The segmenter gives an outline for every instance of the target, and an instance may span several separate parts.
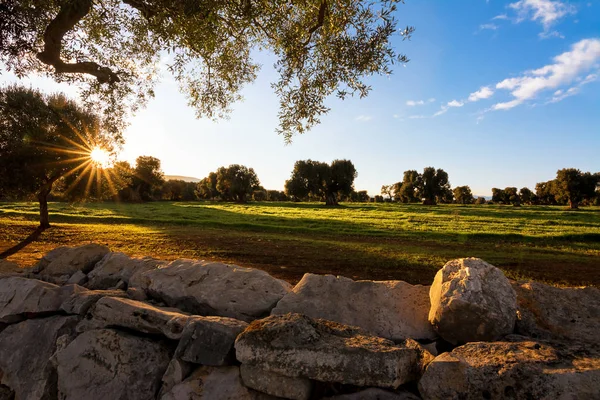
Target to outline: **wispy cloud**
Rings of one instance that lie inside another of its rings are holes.
[[[527,71],[518,77],[505,79],[496,85],[496,89],[509,90],[514,99],[507,102],[499,103],[492,106],[492,110],[506,110],[517,106],[529,100],[534,98],[540,93],[550,89],[554,90],[564,85],[567,85],[575,81],[588,71],[596,66],[600,58],[600,39],[584,39],[572,45],[571,50],[554,57],[554,63],[532,71]],[[596,74],[591,74],[587,77],[592,77]]]
[[[372,120],[372,116],[366,115],[360,115],[355,118],[356,121],[365,122]]]
[[[464,104],[464,102],[456,100],[453,100],[447,103],[448,108],[449,107],[462,107]]]
[[[486,99],[492,96],[494,92],[490,87],[486,86],[482,87],[478,90],[479,91],[474,92],[469,95],[468,100],[470,102],[474,102],[478,101],[482,99]]]
[[[540,23],[543,27],[545,32],[549,32],[550,28],[560,20],[568,15],[574,14],[577,12],[576,7],[560,0],[522,0],[509,4],[508,7],[517,13],[516,23],[528,20]],[[550,37],[554,36],[546,36]]]
[[[495,30],[499,29],[499,26],[493,23],[485,23],[487,24],[482,24],[479,26],[479,30]]]
[[[568,97],[575,95],[579,93],[582,86],[597,81],[600,77],[599,75],[594,73],[587,76],[582,80],[575,85],[565,90],[558,90],[554,93],[552,98],[546,102],[546,104],[559,102]]]
[[[412,115],[407,118],[412,119],[422,119],[427,118],[427,116],[423,115]]]
[[[498,15],[492,18],[492,20],[505,20],[509,19],[508,15],[506,14],[502,14]]]
[[[425,105],[426,103],[430,103],[435,102],[435,98],[430,98],[427,100],[410,100],[406,101],[406,105],[409,106],[416,106]]]

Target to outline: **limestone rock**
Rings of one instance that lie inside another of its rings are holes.
[[[219,366],[228,364],[233,358],[233,349],[236,338],[249,325],[245,322],[225,317],[206,317],[194,316],[189,318],[187,323],[183,330],[175,355],[185,361],[210,366]]]
[[[279,302],[271,314],[299,313],[315,318],[321,318],[349,325],[360,327],[378,336],[394,340],[415,339],[432,339],[437,336],[428,320],[428,314],[430,309],[429,286],[411,285],[402,281],[354,281],[348,278],[325,275],[318,275],[307,273],[295,287]]]
[[[370,388],[353,393],[334,396],[326,398],[329,400],[419,400],[419,397],[409,392],[400,390],[393,392],[377,388]]]
[[[64,246],[62,246],[54,249],[45,254],[39,262],[32,268],[30,272],[35,273],[39,273],[45,269],[50,263],[70,250],[72,248]]]
[[[114,326],[128,328],[139,332],[153,334],[161,334],[170,339],[180,339],[185,325],[190,317],[184,314],[164,310],[145,303],[123,298],[104,297],[97,302],[95,307],[92,312],[93,318],[99,321],[104,321],[106,327],[110,327]]]
[[[517,333],[535,338],[548,339],[562,339],[586,342],[590,344],[597,344],[600,333],[600,290],[594,287],[576,288],[559,288],[546,285],[536,282],[521,282],[512,284],[517,294],[518,314],[516,326]]]
[[[20,268],[18,264],[4,259],[0,259],[0,276],[14,276],[14,275],[22,273],[24,270]]]
[[[170,391],[174,386],[180,383],[190,375],[194,368],[194,364],[184,361],[175,356],[170,362],[162,378],[161,395],[166,393]]]
[[[61,310],[69,314],[74,314],[85,315],[93,305],[103,297],[126,297],[126,293],[118,290],[89,290],[82,288],[82,290],[77,291],[63,301],[60,307]]]
[[[71,340],[74,336],[74,329],[78,319],[77,317],[55,316],[51,317],[28,320],[10,326],[0,333],[0,367],[2,383],[14,391],[17,399],[45,399],[56,398],[56,384],[52,366],[49,360],[56,349],[57,338],[61,337],[63,342]]]
[[[508,280],[500,270],[480,259],[474,258],[466,258],[449,261],[436,275],[430,290],[431,308],[429,315],[429,320],[441,337],[450,343],[457,344],[475,341],[490,341],[498,339],[513,332],[516,318],[516,295]]]
[[[45,280],[53,280],[61,278],[61,284],[64,276],[71,276],[79,270],[87,274],[109,251],[108,247],[96,244],[88,244],[86,245],[64,249],[56,252],[50,259],[51,260],[39,274]]]
[[[83,288],[75,289],[75,285],[70,285],[67,287],[60,287],[56,285],[38,280],[19,277],[7,277],[0,280],[0,323],[12,323],[20,321],[24,319],[39,316],[43,316],[58,312],[63,301],[67,297],[72,294],[73,290],[84,290]]]
[[[73,284],[82,285],[87,282],[87,276],[84,272],[80,271],[77,271],[68,279],[66,283],[69,284]]]
[[[289,377],[265,370],[257,366],[243,363],[240,367],[240,372],[243,383],[245,386],[270,395],[293,400],[309,400],[312,391],[313,385],[310,380],[303,378],[295,378]]]
[[[266,400],[269,398],[244,387],[240,377],[239,368],[235,366],[229,367],[211,367],[203,366],[194,371],[192,375],[181,383],[175,386],[161,397],[160,400],[189,400],[193,399],[216,400]]]
[[[168,346],[161,342],[131,335],[117,331],[104,329],[88,331],[80,335],[63,350],[55,355],[57,369],[59,398],[66,400],[75,400],[84,399],[89,400],[114,399],[145,400],[155,398],[160,387],[161,379],[171,359],[171,352]]]
[[[149,299],[148,298],[145,293],[142,289],[138,288],[128,287],[126,293],[127,291],[127,297],[133,300],[141,301],[145,301]]]
[[[333,322],[319,319],[315,320],[300,314],[288,314],[279,316],[273,316],[253,322],[238,338],[235,345],[237,358],[240,362],[257,365],[266,370],[291,377],[301,377],[326,382],[336,382],[361,386],[374,386],[395,388],[404,383],[417,379],[428,360],[434,358],[423,350],[414,341],[397,347],[392,341],[370,335],[359,328],[346,326]]]
[[[167,264],[165,261],[157,260],[151,257],[137,258],[131,258],[123,253],[117,252],[107,254],[98,262],[93,270],[88,275],[89,280],[87,287],[91,289],[107,289],[115,287],[121,280],[131,286],[139,286],[136,280],[144,272],[152,270]]]
[[[145,272],[140,277],[141,285],[149,296],[161,300],[170,306],[179,308],[194,314],[230,317],[246,321],[250,321],[268,314],[275,305],[291,288],[289,284],[273,277],[264,271],[213,262],[186,260],[175,260],[166,267]]]
[[[522,336],[509,335],[504,342],[477,342],[465,344],[448,353],[444,353],[431,362],[419,383],[419,390],[423,398],[427,400],[442,399],[446,400],[497,399],[597,399],[600,392],[600,353],[596,348],[564,342],[552,342],[534,341]]]

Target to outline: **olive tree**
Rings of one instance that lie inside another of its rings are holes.
[[[397,53],[390,43],[395,34],[408,39],[414,29],[409,27],[399,30],[395,14],[400,0],[363,1],[359,0],[310,0],[306,1],[270,0],[177,0],[3,0],[0,7],[0,61],[18,76],[40,73],[57,80],[79,84],[83,101],[102,107],[105,125],[116,133],[129,112],[144,104],[153,95],[162,54],[168,53],[168,69],[181,86],[198,116],[216,118],[228,113],[233,102],[240,100],[242,87],[256,79],[259,65],[254,58],[257,49],[266,50],[276,56],[275,68],[280,78],[272,85],[280,103],[278,132],[289,141],[293,134],[303,132],[319,122],[319,118],[329,111],[324,101],[333,94],[341,98],[355,94],[366,96],[371,89],[362,79],[375,74],[389,75],[394,64],[408,62],[407,56]]]
[[[9,86],[0,89],[0,197],[12,194],[18,196],[35,196],[39,202],[40,214],[40,229],[50,228],[48,212],[48,197],[57,181],[70,177],[76,182],[86,181],[84,188],[90,188],[93,178],[98,172],[98,166],[91,160],[91,150],[98,145],[107,148],[111,145],[110,139],[103,135],[99,129],[98,116],[62,95],[45,95],[36,90],[17,86]]]

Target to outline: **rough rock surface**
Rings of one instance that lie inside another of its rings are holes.
[[[451,343],[458,344],[476,341],[489,341],[496,340],[513,332],[516,318],[516,295],[509,281],[499,269],[478,258],[467,258],[449,261],[436,275],[430,290],[431,308],[429,315],[429,320],[441,337]]]
[[[398,391],[392,392],[377,388],[369,388],[355,393],[339,395],[326,398],[332,400],[419,400],[419,397],[409,392],[400,390]]]
[[[65,349],[57,353],[55,357],[57,367],[59,398],[66,400],[75,400],[84,399],[89,400],[114,399],[145,400],[155,398],[160,387],[161,379],[171,359],[171,352],[168,346],[160,342],[127,334],[122,332],[106,329],[85,332],[72,341]]]
[[[194,371],[191,376],[179,384],[174,386],[170,391],[161,396],[160,400],[180,400],[203,399],[207,400],[211,399],[226,400],[267,400],[269,397],[253,391],[247,388],[243,385],[240,377],[239,368],[235,366],[229,367],[219,367],[219,368],[203,366]]]
[[[139,332],[153,334],[161,334],[170,339],[180,339],[184,328],[190,316],[178,312],[166,311],[160,308],[144,303],[133,300],[121,298],[104,297],[97,302],[95,307],[92,312],[92,315],[95,320],[104,322],[106,327],[121,327],[131,329]]]
[[[4,259],[0,259],[0,276],[5,275],[3,276],[15,274],[22,273],[23,271],[19,266],[18,264]]]
[[[172,389],[176,385],[180,383],[189,376],[196,366],[196,365],[181,360],[175,356],[171,359],[165,372],[162,378],[161,395],[166,393]]]
[[[104,297],[126,297],[126,293],[118,290],[88,290],[79,286],[77,290],[63,301],[60,307],[60,309],[68,314],[74,314],[85,315],[92,306],[99,300]]]
[[[269,371],[292,377],[302,377],[325,382],[336,382],[361,386],[374,386],[395,388],[404,383],[417,379],[420,375],[423,367],[433,356],[419,348],[418,344],[397,346],[391,341],[370,335],[359,328],[347,326],[324,320],[314,320],[300,314],[287,314],[279,316],[272,316],[252,323],[238,338],[235,345],[237,358],[240,362],[257,365]]]
[[[257,366],[246,364],[240,365],[240,372],[243,383],[245,386],[263,393],[287,399],[298,400],[309,400],[312,391],[313,385],[309,379],[289,377],[265,370]]]
[[[509,335],[506,342],[483,342],[469,343],[437,357],[428,367],[419,384],[419,390],[424,399],[515,399],[587,399],[598,398],[600,385],[600,352],[595,348],[563,342],[551,342],[535,341],[523,336]]]
[[[41,316],[51,314],[59,311],[62,301],[72,294],[77,285],[71,285],[62,287],[49,283],[37,280],[18,277],[7,277],[0,280],[0,323],[12,323],[20,321],[28,317]]]
[[[91,289],[107,289],[115,287],[121,280],[131,286],[139,286],[137,280],[142,273],[148,271],[158,268],[167,264],[167,262],[155,259],[151,257],[135,258],[131,258],[123,253],[117,252],[113,252],[107,254],[98,262],[93,270],[88,274],[88,280],[87,287]]]
[[[73,330],[78,321],[78,317],[53,316],[53,317],[33,319],[21,322],[10,326],[0,333],[0,362],[1,380],[3,384],[14,390],[17,399],[50,399],[56,397],[56,383],[52,366],[49,360],[56,349],[57,338],[61,337],[63,342],[69,342],[73,337]]]
[[[264,271],[213,262],[198,262],[191,260],[175,260],[166,267],[145,272],[141,274],[140,281],[144,290],[152,297],[160,300],[171,306],[176,307],[194,314],[230,317],[246,321],[250,321],[268,314],[275,305],[292,288],[287,282],[274,278]]]
[[[535,282],[520,282],[512,284],[517,294],[518,314],[516,329],[517,333],[535,338],[548,339],[562,339],[586,342],[592,344],[597,344],[600,336],[600,290],[594,287],[578,288],[558,288]]]
[[[39,262],[32,268],[30,272],[34,273],[38,273],[45,269],[50,263],[71,249],[70,247],[62,246],[54,249],[45,254]]]
[[[273,309],[272,314],[300,313],[315,318],[321,318],[349,325],[360,327],[378,336],[394,340],[415,339],[432,339],[437,336],[428,320],[428,314],[430,309],[429,286],[411,285],[402,281],[354,281],[348,278],[325,275],[318,275],[307,273],[297,285]]]
[[[88,244],[86,245],[70,248],[64,248],[56,249],[46,255],[38,265],[38,269],[42,269],[39,273],[44,280],[58,281],[60,283],[65,283],[74,274],[79,270],[87,274],[109,251],[108,247],[96,244]]]
[[[218,366],[225,365],[231,362],[234,357],[233,350],[235,341],[238,335],[249,325],[245,322],[230,318],[224,317],[206,317],[194,316],[189,318],[187,323],[183,330],[175,355],[185,361],[210,366]]]

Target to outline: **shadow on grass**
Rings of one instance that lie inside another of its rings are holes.
[[[41,234],[45,229],[41,227],[38,227],[26,238],[23,241],[1,253],[0,254],[0,259],[4,259],[18,252],[24,248],[28,245],[37,240],[38,240]]]

